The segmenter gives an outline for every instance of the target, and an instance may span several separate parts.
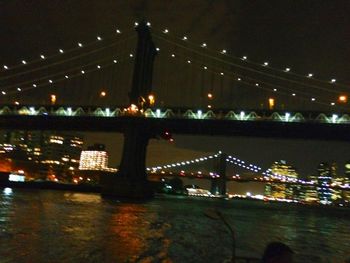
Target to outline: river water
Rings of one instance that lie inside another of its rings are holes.
[[[229,234],[222,224],[205,216],[204,211],[209,208],[220,209],[236,231],[237,252],[241,255],[259,257],[267,243],[271,241],[282,241],[289,245],[296,253],[296,262],[341,262],[350,256],[350,210],[319,209],[304,207],[295,207],[244,200],[228,200],[200,199],[181,197],[158,197],[150,201],[137,203],[103,199],[97,194],[91,194],[45,190],[39,190],[0,188],[0,262],[146,262],[222,262],[231,255]]]

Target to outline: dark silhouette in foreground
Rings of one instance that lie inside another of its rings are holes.
[[[267,246],[262,257],[262,263],[293,263],[293,255],[294,253],[291,248],[284,244],[285,243],[277,242],[272,242],[267,245]]]

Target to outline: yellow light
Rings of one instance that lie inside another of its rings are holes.
[[[106,92],[104,91],[103,90],[100,94],[101,97],[105,97],[106,96]]]
[[[268,100],[269,108],[271,111],[274,107],[275,103],[275,99],[274,98],[270,98]]]
[[[56,98],[57,100],[56,95],[52,94],[51,94],[50,97],[51,104],[54,105],[56,102]]]
[[[213,95],[210,93],[208,93],[207,96],[210,100],[211,99],[213,98]]]
[[[153,106],[155,102],[155,96],[151,94],[148,96],[148,98],[150,106]]]
[[[339,95],[338,99],[339,103],[346,103],[347,101],[347,96],[345,95]]]

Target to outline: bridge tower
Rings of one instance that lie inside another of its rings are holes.
[[[153,196],[153,192],[147,178],[145,162],[148,142],[151,137],[151,131],[143,125],[136,123],[127,127],[124,131],[124,142],[121,162],[117,174],[112,176],[108,175],[102,176],[101,181],[102,191],[102,195],[106,196],[132,198],[145,198]],[[148,97],[152,89],[153,64],[156,53],[156,49],[152,39],[150,30],[145,21],[141,21],[136,28],[138,39],[131,91],[129,93],[129,103],[136,105],[140,109],[149,106]]]
[[[227,154],[223,153],[220,153],[220,154],[217,167],[216,170],[219,176],[220,177],[212,178],[211,181],[211,193],[213,194],[226,195],[227,191],[226,190],[226,164]]]

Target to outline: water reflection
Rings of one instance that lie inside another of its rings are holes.
[[[260,203],[195,199],[173,198],[158,199],[145,203],[129,203],[105,200],[96,194],[87,194],[53,191],[16,190],[9,194],[5,194],[3,189],[0,193],[0,250],[1,262],[221,262],[230,256],[230,238],[224,226],[204,216],[203,211],[210,207],[218,207],[233,225],[236,232],[238,253],[259,256],[268,242],[279,240],[286,243],[296,251],[298,262],[321,262],[321,258],[327,258],[333,261],[345,259],[350,248],[349,213],[334,215],[308,209],[285,209]]]

